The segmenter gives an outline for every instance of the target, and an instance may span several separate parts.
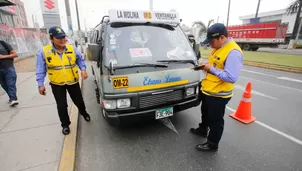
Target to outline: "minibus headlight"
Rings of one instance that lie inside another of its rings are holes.
[[[117,100],[103,100],[103,104],[105,109],[116,109],[117,106],[116,101]]]
[[[195,92],[195,91],[194,87],[189,87],[191,88],[187,88],[186,91],[186,96],[190,96],[194,94]]]
[[[131,103],[130,99],[128,98],[126,99],[118,99],[117,102],[117,108],[126,108],[130,107]]]

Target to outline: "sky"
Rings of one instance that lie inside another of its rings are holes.
[[[202,21],[206,24],[210,18],[221,23],[226,23],[228,6],[228,0],[153,0],[153,10],[168,11],[174,9],[179,13],[182,23],[191,26],[194,21]],[[107,14],[109,9],[118,9],[141,10],[149,10],[149,0],[78,0],[81,30],[85,30],[85,25],[89,31],[89,29],[95,27],[101,20],[103,15]],[[255,14],[258,0],[231,0],[229,25],[242,24],[238,17],[244,15]],[[36,17],[40,25],[43,26],[43,21],[40,4],[40,0],[20,0],[24,2],[25,9],[29,26],[32,26],[32,16]],[[264,12],[286,8],[293,0],[261,0],[259,12]],[[67,31],[67,20],[64,0],[57,0],[58,2],[61,20],[62,28]],[[75,6],[75,0],[69,0],[70,2],[73,29],[78,30]]]

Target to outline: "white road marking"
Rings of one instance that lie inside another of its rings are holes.
[[[267,95],[257,91],[252,90],[252,96],[253,94],[257,95],[271,99],[275,100],[279,100],[277,98]],[[243,86],[239,85],[235,85],[235,88],[241,90],[245,91],[245,88]]]
[[[295,82],[302,83],[302,80],[300,80],[288,77],[278,77],[278,79],[286,80]]]
[[[169,118],[165,118],[158,120],[167,127],[172,130],[176,133],[179,134],[178,132]]]
[[[254,71],[242,69],[241,71],[252,73],[260,75],[268,76],[272,77],[277,78],[277,76],[267,74]]]
[[[296,143],[300,145],[302,145],[302,141],[294,137],[287,134],[272,127],[261,122],[256,120],[257,121],[253,121],[256,123],[276,133]],[[226,107],[227,109],[232,112],[233,112],[237,111],[227,106]]]
[[[297,91],[302,92],[302,90],[301,89],[297,89],[290,87],[280,85],[268,82],[260,80],[247,77],[241,76],[239,77],[241,78],[251,80],[252,80],[264,83],[276,86],[288,89]]]

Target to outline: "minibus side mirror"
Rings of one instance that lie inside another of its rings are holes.
[[[191,43],[195,42],[195,39],[191,37],[188,37],[188,39]]]
[[[101,50],[100,52],[101,47],[100,44],[92,43],[88,43],[87,54],[88,60],[91,61],[99,62],[101,59]]]
[[[200,53],[200,44],[196,43],[193,48],[194,48],[195,53],[198,60],[201,56]]]

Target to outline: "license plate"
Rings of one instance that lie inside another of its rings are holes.
[[[173,116],[173,107],[170,107],[168,108],[156,110],[155,115],[155,119],[160,119],[168,117]]]
[[[126,77],[116,77],[118,78],[113,78],[113,88],[116,89],[123,88],[127,88],[129,87],[128,78]]]

